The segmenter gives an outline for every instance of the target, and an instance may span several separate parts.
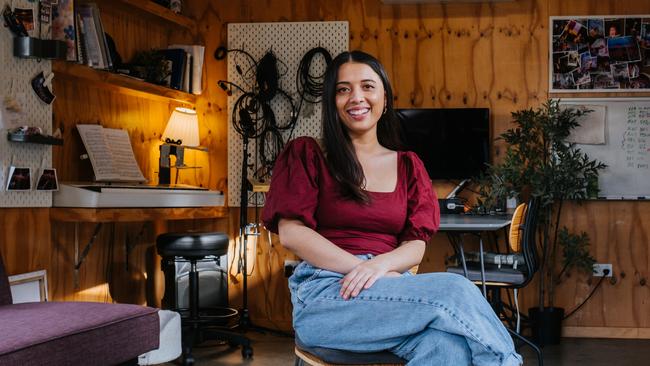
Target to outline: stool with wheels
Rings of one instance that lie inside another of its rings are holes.
[[[242,357],[247,358],[252,357],[253,351],[248,338],[241,334],[232,331],[228,324],[239,315],[236,310],[227,307],[209,308],[199,308],[199,277],[196,262],[210,256],[220,257],[227,254],[229,239],[225,233],[213,232],[188,232],[186,233],[167,233],[159,235],[156,241],[158,253],[164,258],[162,267],[165,272],[166,286],[171,282],[175,281],[175,272],[170,269],[169,263],[180,259],[190,262],[189,281],[189,308],[174,308],[181,314],[183,353],[183,363],[190,366],[195,362],[192,353],[193,345],[209,339],[225,341],[232,346],[242,345]],[[163,304],[170,304],[169,295],[164,295]]]

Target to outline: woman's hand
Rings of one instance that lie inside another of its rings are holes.
[[[380,277],[393,277],[400,276],[400,273],[390,270],[377,256],[358,265],[340,280],[341,286],[340,295],[345,299],[358,296],[361,290],[370,288]]]

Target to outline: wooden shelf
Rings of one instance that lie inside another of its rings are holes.
[[[84,65],[61,61],[54,61],[51,68],[57,77],[80,79],[87,82],[100,85],[110,90],[121,93],[134,96],[157,99],[170,99],[193,105],[196,103],[196,96],[188,93],[157,85],[142,81],[138,79],[115,73],[94,69]]]
[[[197,28],[196,22],[192,19],[182,15],[175,13],[169,9],[157,4],[150,0],[100,0],[99,3],[105,3],[109,6],[115,6],[115,3],[120,3],[124,5],[163,20],[173,24],[187,29],[194,33]]]
[[[205,219],[228,218],[228,207],[194,207],[172,208],[72,208],[54,207],[50,209],[50,221],[65,222],[136,222],[178,220]]]

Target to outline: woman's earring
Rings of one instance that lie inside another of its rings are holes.
[[[383,114],[386,114],[387,110],[387,104],[385,104],[383,111],[382,115]]]

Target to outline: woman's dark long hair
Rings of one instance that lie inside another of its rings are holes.
[[[324,146],[327,153],[327,159],[331,172],[342,188],[342,196],[361,203],[370,203],[370,197],[362,188],[365,182],[363,171],[352,145],[351,139],[345,127],[340,121],[336,105],[336,86],[339,70],[342,65],[349,62],[366,64],[377,74],[382,82],[385,91],[386,111],[379,119],[377,129],[378,140],[381,145],[391,150],[401,150],[404,146],[401,139],[401,129],[393,107],[393,92],[385,70],[379,61],[372,56],[361,51],[353,51],[340,53],[329,65],[325,73],[324,82],[324,92],[322,102],[324,138]]]

